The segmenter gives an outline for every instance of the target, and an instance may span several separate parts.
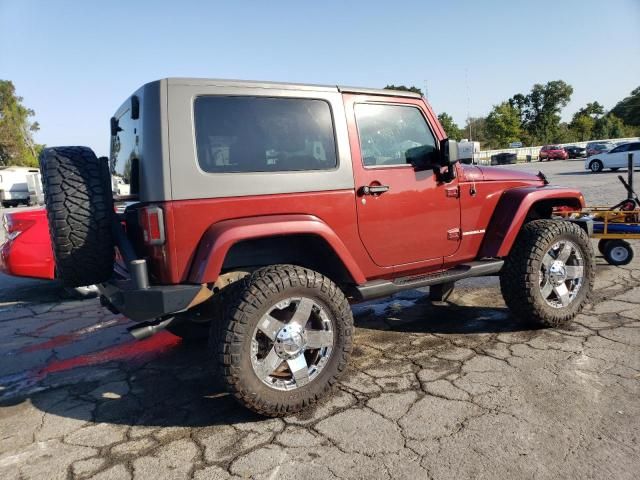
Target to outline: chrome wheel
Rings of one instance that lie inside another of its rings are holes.
[[[580,249],[572,242],[568,240],[561,240],[552,245],[544,255],[540,269],[539,287],[542,296],[548,305],[555,308],[563,308],[568,306],[575,298],[583,284],[584,272],[584,261]]]
[[[316,301],[306,297],[291,297],[279,302],[261,317],[253,333],[251,348],[251,361],[254,372],[263,383],[276,390],[292,390],[303,386],[314,380],[324,368],[331,355],[334,342],[334,330],[326,308]]]

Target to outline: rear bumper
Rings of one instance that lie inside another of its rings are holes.
[[[150,285],[146,261],[138,258],[118,219],[114,217],[112,230],[122,263],[116,261],[112,278],[106,282],[96,285],[101,294],[101,303],[112,310],[116,310],[132,320],[139,322],[170,316],[184,311],[205,301],[212,296],[213,292],[203,284]]]
[[[208,298],[210,292],[205,286],[189,284],[181,285],[151,286],[147,288],[139,288],[130,280],[112,280],[98,285],[103,304],[112,307],[127,317],[135,321],[144,321],[166,316],[184,311],[201,302],[203,297]]]

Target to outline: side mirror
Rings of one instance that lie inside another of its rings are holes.
[[[436,169],[440,167],[439,163],[440,161],[438,153],[434,146],[425,145],[408,149],[405,154],[406,162],[412,165],[416,171]]]
[[[440,149],[438,150],[432,146],[426,145],[412,148],[407,150],[405,155],[407,163],[411,164],[416,171],[425,170],[439,169],[443,167],[451,167],[459,161],[458,148],[457,142],[449,139],[445,139],[440,142]]]
[[[445,167],[450,167],[454,165],[459,161],[458,142],[449,139],[441,140],[440,145],[441,166]]]

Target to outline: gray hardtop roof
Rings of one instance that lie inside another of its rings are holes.
[[[167,78],[166,80],[169,85],[217,86],[224,87],[236,87],[253,88],[276,89],[319,91],[327,91],[345,93],[353,93],[373,95],[395,96],[417,98],[421,98],[421,95],[417,93],[406,91],[383,89],[362,88],[354,87],[330,85],[302,84],[278,82],[256,81],[221,79],[187,78]]]

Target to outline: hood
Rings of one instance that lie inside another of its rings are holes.
[[[518,170],[500,167],[476,166],[476,167],[480,172],[484,181],[521,181],[535,183],[544,183],[544,179],[538,174],[534,174]]]

